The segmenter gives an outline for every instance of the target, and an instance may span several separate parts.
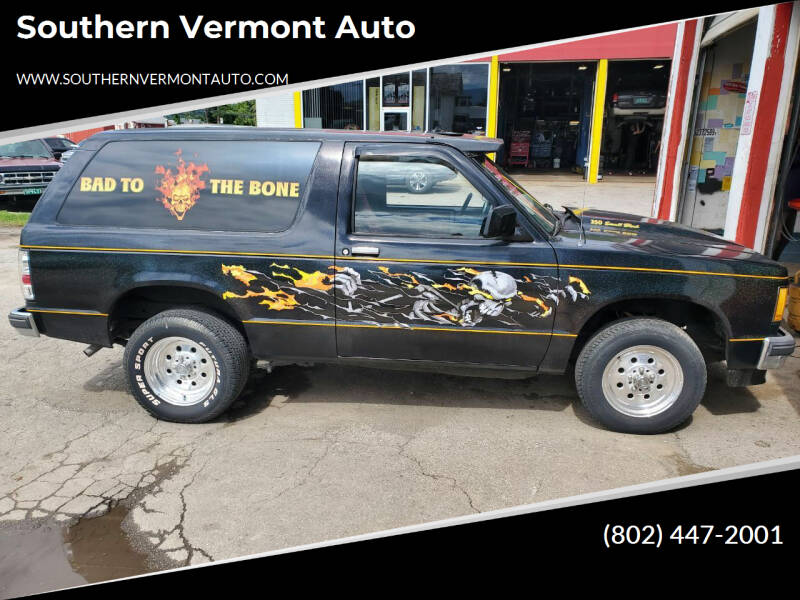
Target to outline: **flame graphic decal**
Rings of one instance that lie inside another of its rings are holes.
[[[233,299],[262,298],[259,304],[267,306],[271,310],[292,310],[297,307],[304,308],[297,298],[300,288],[326,292],[334,286],[332,275],[321,271],[309,273],[288,265],[280,265],[274,262],[270,266],[275,269],[281,269],[289,272],[271,271],[271,278],[263,273],[246,269],[243,265],[221,265],[222,273],[233,277],[249,288],[242,294],[230,291],[224,292],[222,296],[224,300]],[[252,282],[260,278],[267,278],[269,285],[278,288],[273,290],[262,282],[255,290],[250,287]],[[278,278],[287,279],[292,284],[288,290],[282,288]],[[340,270],[331,265],[330,270]]]
[[[261,286],[261,291],[256,291],[248,289],[244,294],[238,294],[228,291],[222,294],[223,299],[261,297],[265,298],[258,303],[267,306],[271,310],[292,310],[298,303],[295,296],[282,290],[271,290],[265,286]]]
[[[573,276],[569,276],[569,284],[577,284],[579,288],[581,293],[588,295],[592,293],[590,291],[584,282],[580,278]]]
[[[222,273],[225,275],[230,275],[239,281],[249,286],[250,282],[258,278],[257,276],[247,271],[243,265],[231,265],[229,266],[222,264]]]
[[[272,262],[271,267],[290,270],[300,275],[299,277],[294,277],[287,273],[272,271],[273,277],[279,277],[287,279],[293,282],[295,287],[314,289],[324,291],[330,290],[333,286],[333,279],[331,274],[320,271],[309,273],[287,265],[279,265]]]
[[[210,172],[207,164],[198,165],[192,162],[186,163],[181,156],[182,150],[176,151],[177,161],[177,170],[173,173],[172,168],[161,165],[156,166],[155,173],[163,176],[160,185],[155,189],[162,193],[160,200],[166,209],[180,221],[184,219],[187,213],[196,203],[200,195],[200,190],[205,189],[207,183],[201,178],[204,173]]]
[[[552,307],[548,306],[544,301],[537,297],[529,296],[521,292],[518,292],[518,297],[525,301],[529,302],[533,302],[543,311],[539,316],[542,318],[549,316],[552,311]]]

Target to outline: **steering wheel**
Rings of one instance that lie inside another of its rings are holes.
[[[466,211],[468,207],[473,196],[473,192],[470,192],[467,196],[460,210],[460,214],[464,214]]]

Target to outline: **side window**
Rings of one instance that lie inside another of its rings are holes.
[[[112,142],[101,148],[84,170],[68,196],[57,218],[60,223],[114,227],[155,228],[257,232],[276,232],[286,230],[294,220],[307,189],[314,162],[320,146],[318,142],[202,141],[126,141]]]
[[[479,238],[482,224],[490,208],[489,201],[454,167],[438,158],[421,155],[399,155],[395,156],[362,156],[358,160],[354,202],[354,232],[359,233],[441,238],[459,237],[468,238]]]

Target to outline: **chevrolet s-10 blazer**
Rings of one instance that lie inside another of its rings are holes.
[[[780,328],[788,284],[786,268],[753,251],[706,232],[651,218],[594,210],[554,209],[539,202],[491,160],[502,147],[502,140],[457,135],[203,127],[103,132],[85,141],[49,185],[21,234],[20,265],[25,306],[8,315],[20,332],[83,342],[88,356],[102,347],[124,344],[124,366],[134,398],[156,418],[182,422],[203,422],[219,416],[239,395],[254,365],[320,361],[483,374],[504,370],[520,375],[573,372],[579,396],[593,417],[614,431],[660,433],[688,419],[704,395],[708,361],[725,361],[730,386],[763,383],[766,369],[779,367],[794,348],[794,338]]]

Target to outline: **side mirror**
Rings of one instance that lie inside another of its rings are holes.
[[[517,214],[515,209],[509,205],[500,205],[492,208],[487,216],[482,228],[481,235],[486,238],[494,238],[509,237],[513,236],[516,228]]]
[[[53,158],[60,161],[62,157],[62,153],[57,151],[56,151],[54,152],[53,153]]]

